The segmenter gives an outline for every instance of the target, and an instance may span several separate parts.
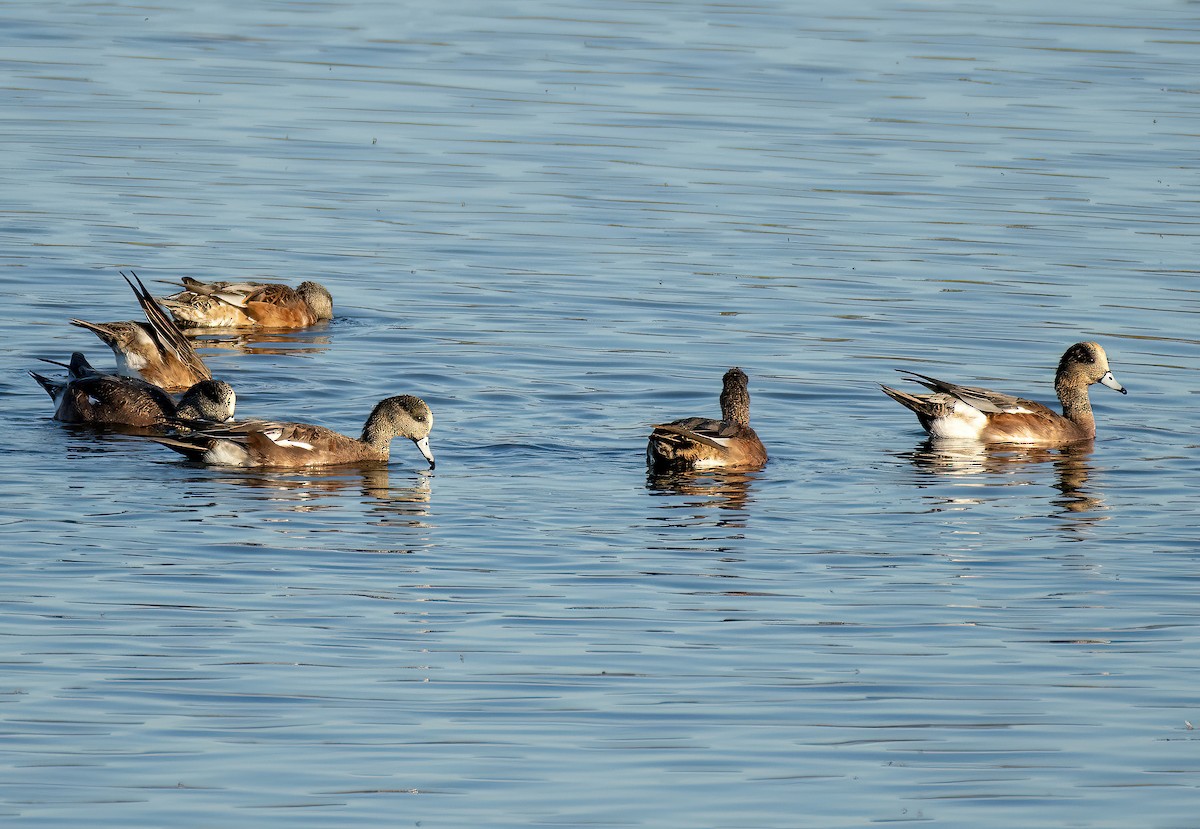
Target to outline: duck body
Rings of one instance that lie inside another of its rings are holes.
[[[899,370],[930,390],[933,394],[913,394],[882,385],[884,393],[915,413],[921,425],[932,437],[940,439],[1055,446],[1095,439],[1096,427],[1088,393],[1089,386],[1098,382],[1124,394],[1127,390],[1113,377],[1104,349],[1096,342],[1081,342],[1073,345],[1063,354],[1056,372],[1055,389],[1063,410],[1061,414],[1040,403],[1000,392],[950,383],[904,369]]]
[[[202,282],[185,276],[182,280],[183,290],[161,300],[179,326],[186,328],[226,328],[262,327],[285,329],[304,328],[333,317],[332,296],[320,283],[305,281],[295,288],[282,284],[249,282]]]
[[[151,438],[194,461],[220,466],[284,468],[296,469],[368,462],[387,462],[390,457],[390,443],[396,436],[412,440],[432,469],[435,464],[428,440],[434,417],[424,401],[408,394],[384,399],[374,408],[363,429],[362,437],[357,439],[318,425],[294,422],[248,421],[221,428],[197,431],[167,438]]]
[[[211,373],[190,342],[176,327],[169,316],[154,300],[134,273],[133,279],[122,274],[133,291],[148,321],[123,321],[104,323],[96,323],[78,319],[70,319],[71,324],[91,331],[112,350],[117,362],[117,373],[124,376],[139,377],[167,391],[182,391],[203,380],[211,380]]]
[[[741,369],[735,367],[725,373],[720,401],[722,414],[721,420],[699,417],[691,417],[653,426],[647,445],[647,465],[654,472],[733,468],[746,470],[761,468],[768,460],[766,449],[749,423],[748,377]]]
[[[28,372],[49,394],[55,405],[54,419],[64,422],[105,426],[155,427],[194,421],[221,422],[233,418],[236,397],[231,386],[221,381],[205,380],[189,388],[178,404],[161,388],[138,378],[102,373],[93,368],[82,354],[76,352],[72,357],[68,380],[56,381],[35,372]]]
[[[31,370],[30,375],[40,383],[54,401],[55,409],[53,418],[61,422],[107,426],[124,426],[145,427],[163,424],[175,415],[175,403],[163,389],[135,378],[99,374],[58,383]]]

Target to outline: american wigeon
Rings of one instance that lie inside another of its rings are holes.
[[[131,321],[94,323],[78,319],[70,319],[71,324],[90,330],[112,349],[117,361],[117,373],[126,376],[140,376],[145,380],[168,391],[183,391],[202,380],[211,379],[211,373],[191,344],[152,297],[135,273],[132,280],[122,273],[135,295],[147,319],[146,323]]]
[[[190,387],[177,404],[162,388],[137,378],[102,373],[94,369],[80,352],[72,354],[67,381],[57,381],[30,370],[30,374],[44,389],[55,403],[54,419],[65,422],[96,425],[146,427],[184,424],[189,421],[225,422],[233,418],[236,400],[233,389],[223,381],[205,380]]]
[[[1093,439],[1096,433],[1094,418],[1088,394],[1088,386],[1098,382],[1124,394],[1126,390],[1112,375],[1104,349],[1096,342],[1081,342],[1070,346],[1062,356],[1055,376],[1055,390],[1064,410],[1061,415],[1039,403],[990,390],[956,385],[903,369],[899,369],[935,393],[931,394],[911,394],[880,384],[887,395],[915,413],[923,428],[934,438],[971,439],[991,443],[1015,443],[1045,445],[1061,445]]]
[[[718,468],[758,469],[767,462],[767,453],[760,439],[750,425],[748,377],[741,369],[734,367],[725,373],[720,398],[721,420],[698,417],[687,418],[653,426],[647,448],[647,463],[655,471]]]
[[[222,466],[292,468],[316,467],[389,460],[391,441],[398,436],[412,440],[432,468],[435,464],[428,440],[434,417],[424,401],[410,394],[384,399],[375,406],[365,424],[360,440],[317,425],[289,422],[248,421],[225,428],[211,429],[165,438],[150,438],[196,461]]]
[[[226,423],[233,420],[236,406],[236,395],[232,387],[227,382],[216,380],[203,380],[189,388],[178,401],[173,421]]]
[[[218,282],[206,283],[184,276],[182,283],[184,290],[160,300],[177,322],[183,328],[232,327],[303,328],[333,317],[332,298],[328,290],[317,282],[305,281],[294,289],[284,284],[246,282]]]

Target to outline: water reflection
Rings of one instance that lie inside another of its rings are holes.
[[[260,490],[259,497],[263,500],[278,502],[289,511],[310,512],[338,507],[341,498],[357,494],[371,506],[370,514],[379,515],[384,523],[394,515],[408,519],[420,519],[428,516],[431,493],[431,478],[425,471],[415,472],[415,479],[406,475],[403,482],[392,483],[388,466],[380,464],[273,473],[261,470],[245,471],[224,471],[213,476],[195,480],[215,481],[232,486]]]
[[[1094,442],[1090,441],[1054,448],[983,444],[973,441],[942,441],[927,439],[911,452],[901,453],[921,474],[917,480],[918,488],[932,484],[933,478],[1012,475],[1037,472],[1037,466],[1050,465],[1055,475],[1055,480],[1049,484],[1061,494],[1051,499],[1055,516],[1068,517],[1080,524],[1091,524],[1104,519],[1094,514],[1107,509],[1104,497],[1088,484],[1094,468],[1091,462]],[[1028,475],[1018,482],[1028,483]],[[955,497],[955,503],[962,503],[963,499]]]
[[[133,426],[122,424],[65,423],[58,421],[50,421],[54,428],[61,430],[68,436],[66,447],[69,457],[93,454],[104,454],[116,452],[124,453],[134,446],[145,444],[144,438],[163,434],[164,429],[151,426]]]
[[[733,514],[721,516],[717,526],[745,527],[745,512],[754,501],[752,485],[757,473],[733,471],[707,470],[700,471],[648,473],[646,487],[654,495],[666,495],[683,496],[682,500],[673,499],[660,505],[666,509],[705,509],[716,508]]]
[[[236,350],[249,354],[285,355],[295,353],[319,352],[327,350],[333,341],[331,335],[317,333],[311,328],[301,331],[289,331],[269,329],[257,329],[213,328],[209,329],[193,329],[185,332],[198,346],[214,349]]]

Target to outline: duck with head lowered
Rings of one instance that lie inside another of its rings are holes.
[[[124,376],[139,377],[168,391],[182,391],[203,380],[211,379],[211,373],[186,336],[182,334],[165,311],[158,305],[137,276],[131,272],[132,277],[122,274],[132,290],[146,317],[146,322],[126,321],[95,323],[76,318],[69,320],[71,324],[90,330],[113,351],[117,361],[117,373]]]
[[[36,372],[28,372],[50,396],[55,406],[54,419],[64,422],[102,426],[158,427],[185,426],[197,422],[222,423],[233,419],[237,398],[231,386],[223,381],[203,380],[190,387],[177,403],[162,389],[139,378],[104,373],[93,368],[82,353],[76,352],[71,355],[68,377],[65,381],[54,380]]]
[[[332,295],[318,282],[304,281],[296,289],[284,284],[253,282],[203,282],[185,276],[181,281],[184,290],[160,299],[180,327],[187,328],[235,327],[258,327],[280,329],[305,328],[333,317]]]
[[[433,470],[435,463],[428,439],[433,423],[433,415],[425,401],[411,395],[400,395],[383,399],[373,409],[364,426],[361,437],[357,439],[318,425],[295,422],[248,421],[221,428],[202,430],[176,436],[151,438],[194,461],[221,466],[294,469],[389,461],[391,441],[398,436],[412,441]]]

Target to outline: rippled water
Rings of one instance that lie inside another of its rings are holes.
[[[196,4],[0,4],[3,182],[0,389],[4,398],[0,818],[19,826],[847,826],[920,820],[948,826],[1194,826],[1197,797],[1198,553],[1196,463],[1198,15],[1192,3],[933,4],[536,2]],[[131,319],[137,308],[116,271],[131,268],[144,278],[319,278],[335,294],[336,320],[295,336],[210,337],[204,357],[239,390],[240,414],[308,419],[354,433],[378,398],[418,392],[435,410],[436,473],[399,441],[390,467],[287,474],[200,469],[138,438],[61,426],[26,370],[79,349],[111,366],[102,345],[66,319]],[[983,452],[926,445],[914,418],[877,391],[901,367],[1047,400],[1062,349],[1082,338],[1102,341],[1129,396],[1093,391],[1101,433],[1092,451]],[[642,455],[649,423],[716,412],[721,373],[735,363],[750,373],[755,426],[773,457],[759,474],[647,479]]]

